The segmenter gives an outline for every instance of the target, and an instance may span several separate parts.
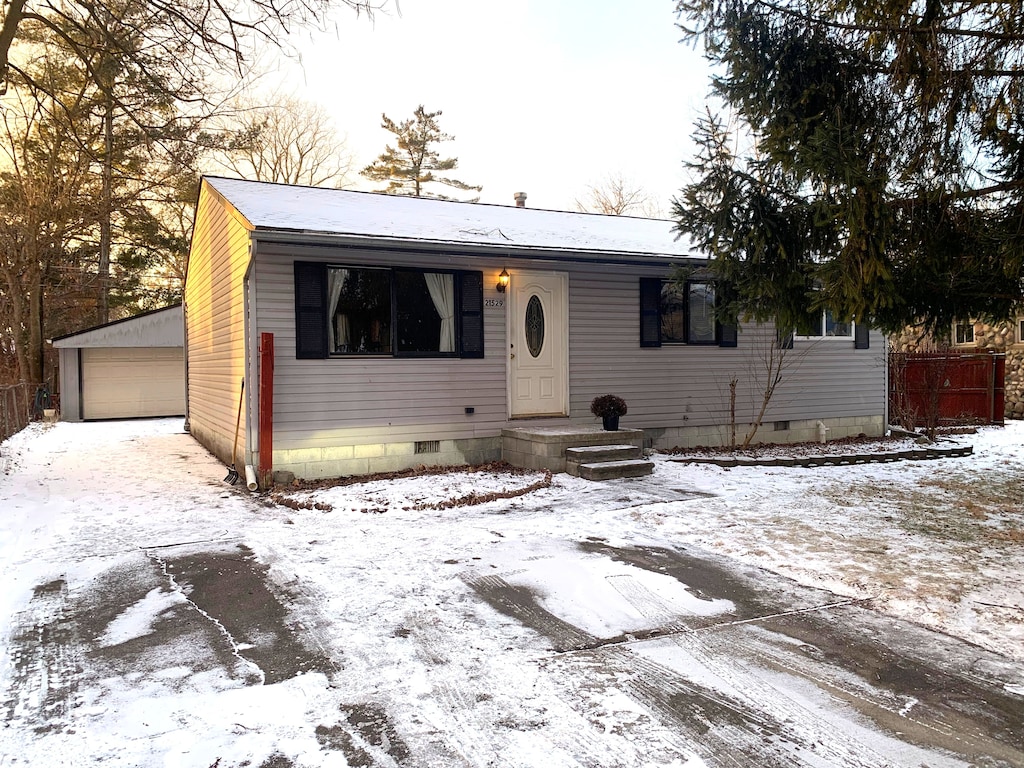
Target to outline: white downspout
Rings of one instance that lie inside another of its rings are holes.
[[[249,491],[258,491],[258,484],[254,467],[250,464],[246,464],[245,467],[246,484]]]
[[[259,379],[258,362],[253,351],[258,349],[255,326],[252,309],[255,304],[255,282],[254,277],[255,267],[256,245],[250,234],[249,249],[249,262],[243,280],[244,355],[247,381],[253,382],[252,387],[246,387],[247,400],[246,415],[246,439],[243,453],[247,488],[251,491],[259,490],[255,470],[251,462],[259,449],[259,439],[258,430],[253,429],[254,417],[258,416],[259,390]]]

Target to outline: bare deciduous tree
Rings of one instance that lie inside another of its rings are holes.
[[[90,175],[90,156],[70,139],[68,131],[55,128],[47,111],[34,98],[9,98],[5,101],[0,123],[0,247],[0,276],[6,301],[3,334],[16,362],[19,381],[36,383],[43,382],[44,299],[48,287],[55,288],[67,277],[61,267],[66,244],[81,237],[96,222],[97,210],[82,201],[97,198],[99,190],[95,178]],[[69,118],[83,117],[75,111],[68,111]]]
[[[661,216],[657,203],[643,187],[637,185],[619,173],[608,175],[598,182],[588,185],[584,196],[575,200],[577,211],[616,215],[635,215],[656,218]]]
[[[769,407],[778,390],[795,372],[803,363],[813,346],[807,346],[803,349],[794,350],[792,334],[772,333],[768,328],[759,325],[753,328],[747,338],[745,346],[749,351],[744,355],[745,375],[733,371],[727,380],[728,424],[728,443],[731,448],[747,448],[752,444],[768,413]],[[745,430],[740,443],[737,437],[741,424]],[[749,404],[744,406],[741,401],[746,402],[749,397]],[[741,411],[747,415],[741,419]]]
[[[141,70],[148,56],[162,56],[175,70],[178,83],[201,82],[211,63],[232,63],[240,72],[254,48],[268,44],[279,46],[296,26],[323,23],[334,8],[343,7],[370,14],[384,5],[385,0],[256,0],[238,3],[223,3],[218,0],[196,0],[187,4],[170,0],[144,0],[144,18],[138,25],[139,37],[129,43],[111,36],[101,43],[112,57],[128,60],[137,59]],[[64,37],[70,42],[82,40],[99,19],[122,18],[125,0],[69,0],[56,4],[41,0],[8,0],[0,24],[0,94],[13,74],[29,80],[22,57],[28,58],[31,53],[18,47],[17,42],[53,34]],[[95,49],[78,42],[76,55],[88,68]]]
[[[330,186],[340,188],[348,182],[353,160],[343,137],[335,130],[330,117],[320,105],[294,98],[273,94],[264,102],[249,98],[241,103],[231,131],[233,137],[223,151],[219,162],[243,178],[262,181],[313,186]]]

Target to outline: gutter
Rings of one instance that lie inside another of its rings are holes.
[[[494,259],[519,258],[556,263],[582,263],[633,266],[648,266],[669,264],[675,260],[706,264],[711,260],[707,257],[689,254],[676,254],[598,251],[570,251],[558,248],[505,245],[492,243],[477,243],[434,241],[387,240],[380,238],[296,231],[262,230],[251,231],[251,239],[265,244],[298,245],[338,249],[354,249],[395,253],[434,255],[441,253],[457,255],[494,257]]]

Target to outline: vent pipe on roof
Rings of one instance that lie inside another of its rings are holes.
[[[515,192],[514,196],[516,207],[524,208],[526,203],[527,195],[525,192]]]

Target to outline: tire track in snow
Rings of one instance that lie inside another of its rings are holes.
[[[451,717],[455,722],[455,728],[445,723],[431,723],[437,732],[458,736],[447,741],[445,747],[454,753],[446,765],[494,765],[500,753],[491,736],[492,729],[473,712],[476,707],[476,696],[471,691],[480,687],[458,677],[451,667],[451,661],[446,651],[450,638],[435,625],[439,619],[435,613],[423,612],[409,617],[403,625],[410,628],[410,636],[416,643],[415,653],[424,664],[431,689],[430,697],[437,705],[437,717]],[[421,710],[422,717],[430,717],[427,711]]]
[[[766,654],[763,648],[757,649],[736,631],[716,632],[699,632],[686,627],[686,622],[664,601],[630,575],[608,577],[609,583],[647,619],[681,629],[666,638],[726,684],[736,698],[749,708],[764,711],[770,706],[771,716],[781,720],[783,735],[804,749],[810,748],[828,760],[830,765],[887,767],[895,765],[872,747],[824,720],[815,712],[795,701],[742,662],[743,658],[758,658],[769,667],[797,674],[782,653]],[[813,677],[801,675],[828,691],[835,675],[825,675],[822,669]],[[845,689],[849,697],[863,698],[865,691]],[[878,696],[871,704],[884,705]]]
[[[82,669],[82,648],[76,623],[68,610],[68,586],[62,578],[35,587],[29,605],[14,617],[11,639],[11,662],[14,670],[9,689],[3,701],[3,722],[5,726],[29,725],[39,734],[65,731],[70,728]]]
[[[571,709],[552,718],[554,725],[549,724],[550,701],[537,686],[545,687],[552,682],[543,677],[541,667],[536,668],[537,679],[531,689],[531,700],[536,702],[535,711],[522,711],[519,696],[507,700],[503,691],[507,682],[484,660],[478,670],[467,670],[454,667],[446,649],[451,643],[452,634],[441,629],[435,614],[427,612],[410,617],[406,623],[417,646],[417,654],[427,666],[432,689],[431,697],[436,698],[440,712],[454,720],[454,724],[440,729],[447,734],[460,734],[458,750],[465,765],[479,766],[508,764],[508,742],[497,735],[506,730],[529,733],[532,738],[545,741],[560,754],[583,766],[601,766],[605,768],[623,768],[646,764],[636,761],[633,749],[616,743],[595,730],[592,723],[578,720],[566,726],[564,719]],[[510,709],[511,702],[520,705],[520,712]]]
[[[696,752],[715,765],[743,765],[772,766],[769,753],[765,751],[763,733],[771,730],[775,724],[743,709],[720,694],[685,680],[676,673],[664,667],[654,668],[627,648],[616,646],[605,646],[594,636],[560,619],[539,606],[529,588],[512,585],[499,576],[486,576],[470,583],[482,598],[498,610],[517,619],[550,640],[560,656],[549,660],[544,667],[559,671],[559,681],[568,681],[582,676],[586,667],[588,680],[595,676],[601,679],[604,698],[617,693],[625,693],[655,713],[659,719],[683,728],[683,740],[669,737],[670,751],[676,755]],[[702,713],[712,713],[717,717],[725,716],[730,722],[721,728],[731,732],[719,739],[717,724],[713,732],[711,721]],[[654,727],[644,737],[654,745],[673,730]],[[570,705],[580,711],[579,696],[567,698]],[[702,750],[695,745],[711,741],[713,748]],[[748,724],[746,729],[735,727],[736,719]],[[578,655],[591,661],[581,664],[573,659]],[[748,754],[759,755],[754,762],[745,762]],[[792,765],[784,760],[777,765]]]
[[[553,649],[559,652],[589,647],[598,642],[597,638],[550,613],[538,604],[532,592],[528,588],[512,585],[500,576],[483,576],[468,583],[483,600],[499,611],[511,616],[549,640],[553,642]]]

